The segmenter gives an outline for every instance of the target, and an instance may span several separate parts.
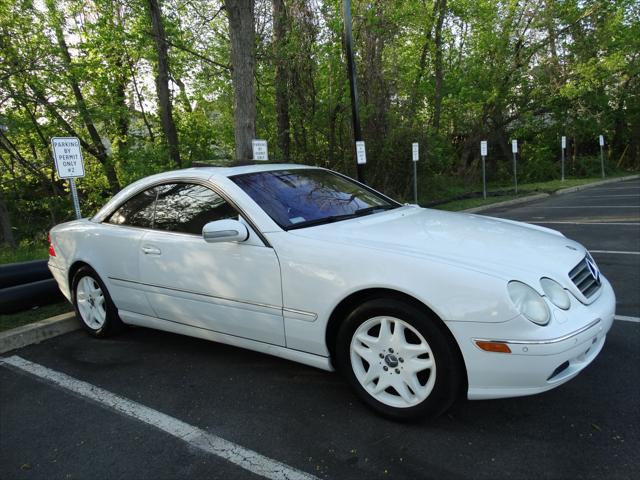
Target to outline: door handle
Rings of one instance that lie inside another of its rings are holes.
[[[143,246],[142,248],[142,252],[146,255],[159,255],[161,254],[161,250],[159,248],[151,246]]]

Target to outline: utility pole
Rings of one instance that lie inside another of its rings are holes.
[[[350,89],[354,142],[362,141],[362,134],[360,125],[358,103],[356,72],[353,48],[351,5],[351,0],[343,0],[343,11],[345,34],[345,43]],[[365,184],[365,165],[357,162],[357,180]]]

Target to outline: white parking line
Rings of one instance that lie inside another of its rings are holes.
[[[318,480],[315,476],[298,470],[278,461],[269,458],[174,418],[135,402],[90,384],[24,359],[18,356],[12,356],[7,358],[0,358],[0,364],[6,364],[46,380],[64,389],[92,400],[123,415],[130,417],[157,428],[187,443],[191,446],[222,458],[252,473],[274,480]]]
[[[627,197],[640,198],[640,193],[638,194],[620,194],[600,195],[589,195],[585,197],[589,198],[610,198]]]
[[[579,205],[577,206],[546,206],[542,208],[547,209],[568,209],[591,208],[605,208],[609,209],[616,208],[627,208],[640,209],[640,205],[632,205],[634,206],[624,205]],[[538,206],[532,206],[531,208],[541,208]]]
[[[528,223],[531,223],[544,225],[549,224],[556,224],[579,225],[607,225],[612,226],[610,225],[633,226],[640,226],[640,222],[585,222],[563,221],[532,221]]]
[[[632,322],[636,323],[640,323],[640,318],[636,317],[626,316],[616,315],[614,318],[615,320]]]
[[[597,190],[598,192],[609,191],[618,191],[629,190],[638,191],[640,194],[640,188],[632,186],[624,186],[622,187],[598,188]]]
[[[589,252],[593,253],[608,254],[613,254],[634,255],[640,255],[640,252],[628,251],[619,251],[599,250],[591,250],[590,248]]]

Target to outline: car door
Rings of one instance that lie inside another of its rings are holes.
[[[248,224],[250,238],[244,242],[206,243],[202,237],[202,226],[211,221],[232,218],[242,218],[234,208],[218,194],[204,185],[192,183],[172,183],[158,187],[153,228],[142,237],[139,254],[140,282],[144,285],[148,300],[159,319],[278,345],[285,345],[280,270],[278,259],[273,249],[264,244]]]
[[[151,228],[153,220],[154,205],[157,193],[155,187],[151,187],[129,198],[104,220],[95,234],[91,237],[91,245],[96,254],[92,265],[107,285],[112,298],[117,308],[122,311],[135,313],[150,316],[154,314],[143,290],[139,284],[139,266],[138,262],[140,243],[146,230]]]

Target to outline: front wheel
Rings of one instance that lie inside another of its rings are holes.
[[[422,416],[437,416],[451,405],[460,391],[462,376],[461,367],[455,346],[436,319],[412,305],[393,299],[377,299],[364,303],[352,312],[341,327],[338,337],[337,353],[338,365],[363,401],[383,415],[397,419],[407,419]]]
[[[93,337],[104,337],[120,331],[124,326],[118,315],[117,310],[104,284],[96,272],[89,267],[81,267],[74,276],[72,285],[73,303],[76,314],[81,321],[84,327]]]

